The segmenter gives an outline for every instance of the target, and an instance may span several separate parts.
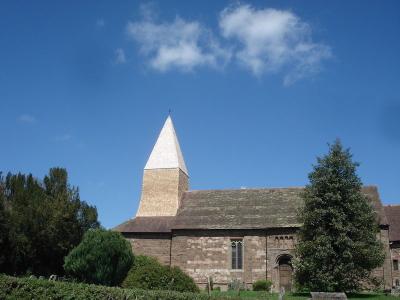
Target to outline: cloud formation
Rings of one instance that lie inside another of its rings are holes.
[[[22,123],[28,123],[33,124],[31,123],[36,123],[37,120],[36,119],[33,115],[27,114],[23,114],[21,115],[17,118],[17,122],[18,121]]]
[[[242,5],[225,9],[220,16],[219,24],[222,35],[224,37],[238,43],[238,49],[235,56],[240,63],[252,71],[252,73],[258,76],[264,73],[268,73],[281,71],[288,69],[284,79],[285,83],[289,84],[299,79],[308,75],[319,71],[321,60],[331,57],[331,51],[329,47],[325,45],[312,42],[311,27],[290,11],[271,9],[263,9],[257,10],[248,5]]]
[[[150,67],[158,71],[164,72],[173,69],[177,69],[181,71],[190,71],[200,66],[209,66],[215,68],[222,68],[230,62],[237,63],[258,77],[264,74],[279,73],[283,75],[284,84],[290,84],[302,78],[313,75],[319,72],[323,61],[331,57],[331,50],[329,46],[313,41],[311,27],[290,11],[269,8],[263,9],[256,9],[249,5],[230,6],[222,11],[219,16],[219,34],[214,33],[204,25],[196,21],[187,21],[178,16],[171,22],[156,22],[153,15],[147,11],[143,16],[142,20],[128,23],[127,28],[127,35],[138,44],[140,52],[147,60]]]
[[[126,63],[126,59],[125,52],[123,49],[119,48],[115,50],[115,56],[114,63],[117,64],[122,64]]]
[[[140,44],[140,52],[144,55],[148,57],[150,66],[159,71],[166,71],[174,68],[184,71],[190,71],[199,66],[209,66],[216,67],[225,62],[229,57],[229,53],[220,47],[209,31],[198,22],[189,22],[184,20],[177,16],[173,22],[165,23],[156,23],[153,19],[148,19],[138,22],[129,22],[127,28],[128,36]]]

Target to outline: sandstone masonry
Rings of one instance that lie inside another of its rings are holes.
[[[292,289],[292,261],[297,240],[297,232],[301,225],[297,218],[297,212],[302,204],[301,192],[303,188],[242,189],[193,191],[189,190],[189,176],[171,118],[168,117],[144,169],[141,200],[136,217],[116,227],[130,242],[134,253],[152,256],[164,264],[179,267],[192,277],[200,287],[205,288],[208,278],[212,278],[214,285],[226,290],[231,281],[239,281],[249,287],[257,280],[265,279],[272,280],[274,292],[283,287],[287,290]],[[384,246],[386,256],[383,266],[373,271],[373,275],[381,280],[384,288],[389,289],[400,282],[400,271],[394,265],[400,261],[400,206],[387,208],[382,206],[377,187],[373,186],[365,186],[362,191],[375,210],[380,230],[377,236]]]

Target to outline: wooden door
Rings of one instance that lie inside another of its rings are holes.
[[[285,262],[284,262],[280,264],[279,263],[279,268],[280,290],[283,286],[284,287],[286,292],[287,292],[291,291],[292,283],[292,269],[291,265]]]

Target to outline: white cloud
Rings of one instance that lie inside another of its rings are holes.
[[[184,71],[190,71],[199,66],[206,66],[219,67],[225,64],[230,58],[230,53],[220,47],[210,31],[205,28],[198,22],[185,21],[177,16],[173,22],[161,23],[157,23],[148,16],[139,22],[129,22],[127,28],[127,32],[130,38],[139,43],[141,53],[148,58],[150,66],[156,70],[161,71],[166,71],[174,68]]]
[[[222,35],[227,39],[239,43],[239,47],[235,55],[239,62],[258,76],[264,73],[284,72],[284,83],[289,84],[299,79],[319,71],[321,61],[331,56],[331,51],[329,47],[323,44],[313,43],[311,35],[311,27],[290,11],[271,9],[255,9],[249,5],[241,5],[227,8],[223,10],[220,16],[219,24]]]
[[[119,48],[115,50],[115,56],[114,63],[117,64],[122,64],[126,63],[126,58],[124,50],[120,48]]]
[[[33,115],[27,114],[24,114],[20,115],[17,119],[19,122],[24,123],[31,123],[31,124],[36,122],[37,121],[35,117]]]
[[[126,29],[128,36],[138,44],[140,52],[145,58],[149,66],[155,70],[163,72],[175,69],[182,71],[191,71],[200,66],[206,66],[220,69],[229,63],[234,62],[244,67],[258,77],[265,74],[278,74],[282,76],[284,85],[289,85],[296,81],[305,77],[309,77],[319,72],[323,61],[332,56],[330,46],[312,41],[312,31],[310,25],[302,20],[291,11],[268,8],[262,9],[256,9],[249,5],[243,5],[229,6],[220,13],[218,34],[196,21],[187,21],[177,16],[172,22],[155,22],[156,15],[152,5],[141,6],[142,19],[134,22],[129,22]]]

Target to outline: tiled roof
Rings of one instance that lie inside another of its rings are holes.
[[[304,188],[275,188],[271,189],[250,189],[228,190],[193,191],[185,192],[172,229],[256,229],[286,227],[298,227],[301,225],[297,219],[297,213],[302,204],[302,200],[300,195]],[[363,187],[363,192],[371,202],[377,214],[378,220],[381,225],[386,225],[387,221],[385,215],[378,193],[377,188],[373,186]]]
[[[114,229],[121,232],[168,232],[172,229],[258,229],[288,227],[298,227],[301,225],[297,219],[297,213],[302,204],[302,200],[300,194],[304,189],[303,187],[293,188],[251,189],[217,190],[189,191],[184,193],[176,217],[138,217],[122,224]],[[378,221],[380,225],[386,225],[388,224],[382,204],[379,197],[377,187],[373,186],[363,187],[363,192],[368,198],[377,214]]]
[[[171,226],[173,221],[175,217],[136,217],[125,222],[117,226],[113,230],[121,232],[135,232],[146,233],[155,232],[160,233],[171,232]]]
[[[400,241],[400,205],[389,205],[384,207],[384,208],[389,225],[389,240],[392,241]]]

